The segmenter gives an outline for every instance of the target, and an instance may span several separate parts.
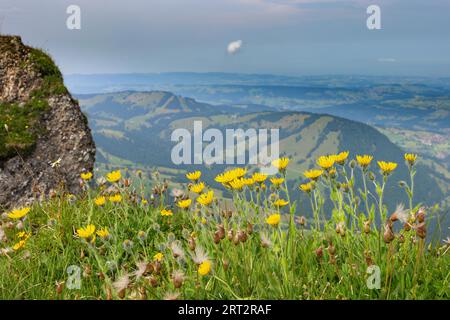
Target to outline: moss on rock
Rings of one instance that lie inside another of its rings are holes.
[[[32,91],[29,99],[23,103],[0,103],[0,160],[6,160],[18,154],[25,155],[33,149],[39,135],[46,131],[40,120],[49,107],[47,100],[51,96],[69,93],[64,85],[62,75],[50,56],[41,50],[27,47],[28,54],[20,64],[21,68],[31,67],[31,69],[40,75],[40,86]],[[6,54],[8,50],[14,51],[14,46],[3,46],[1,54]]]

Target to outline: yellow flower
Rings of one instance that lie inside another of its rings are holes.
[[[327,170],[331,168],[335,163],[336,156],[330,155],[328,156],[322,156],[317,159],[317,164],[323,169]]]
[[[257,172],[253,174],[252,178],[255,182],[259,183],[263,183],[267,178],[267,175]]]
[[[109,182],[114,183],[120,180],[122,176],[120,170],[116,170],[111,172],[106,175],[106,178]]]
[[[389,162],[379,161],[378,164],[383,174],[387,175],[389,174],[396,169],[397,165],[397,163]]]
[[[281,171],[283,171],[285,170],[289,163],[289,159],[286,157],[282,157],[284,158],[275,159],[277,160],[272,161],[272,165],[276,168]]]
[[[233,189],[238,191],[242,190],[245,185],[243,181],[243,179],[236,179],[232,181],[229,184]]]
[[[212,190],[207,193],[202,194],[197,198],[197,202],[204,206],[207,206],[211,204],[214,198],[214,193]]]
[[[161,252],[157,253],[153,256],[154,261],[156,261],[161,262],[164,256]]]
[[[31,236],[30,234],[23,231],[22,231],[17,234],[17,238],[21,239],[26,240]]]
[[[148,203],[148,201],[144,198],[141,199],[141,204],[143,205],[147,205]]]
[[[86,172],[88,173],[81,173],[80,176],[82,180],[87,181],[91,180],[93,176],[94,175],[90,172]]]
[[[201,223],[204,225],[208,224],[207,223],[207,219],[203,217],[202,216]]]
[[[202,174],[200,171],[194,171],[196,172],[191,172],[186,174],[187,179],[188,179],[195,182],[199,180]]]
[[[365,155],[362,156],[358,155],[357,154],[356,159],[361,168],[367,168],[370,164],[373,159],[373,156]]]
[[[96,233],[99,237],[104,239],[109,237],[110,234],[107,228],[108,227],[105,227],[101,229],[96,232]]]
[[[95,197],[94,203],[98,206],[103,206],[106,202],[106,198],[104,196],[100,196],[96,198]]]
[[[174,213],[170,210],[163,209],[161,212],[161,216],[172,216],[173,214]]]
[[[25,207],[21,209],[16,209],[11,211],[11,212],[7,214],[8,217],[12,219],[20,219],[24,217],[28,214],[31,209],[29,207]]]
[[[256,181],[252,178],[241,178],[241,179],[244,184],[244,185],[248,186],[252,186],[255,182]]]
[[[266,219],[266,223],[270,225],[275,227],[279,224],[281,219],[281,215],[279,214],[272,214]]]
[[[192,201],[191,199],[185,199],[187,200],[182,200],[178,201],[178,205],[179,207],[184,209],[189,207],[191,205]]]
[[[216,176],[215,181],[224,184],[226,184],[234,180],[235,178],[234,172],[230,171],[226,171],[228,172],[225,172]]]
[[[283,207],[287,205],[288,203],[289,205],[289,202],[283,199],[277,199],[273,204],[275,205],[273,206],[279,207]]]
[[[277,186],[277,187],[283,183],[285,179],[283,178],[271,178],[270,180],[273,185]]]
[[[21,240],[12,247],[14,251],[17,251],[24,247],[26,243],[26,240]]]
[[[190,186],[190,191],[191,191],[195,193],[200,194],[203,190],[205,188],[205,184],[203,182],[199,182],[201,183],[195,184]]]
[[[79,237],[86,239],[91,238],[95,233],[96,228],[95,227],[95,226],[91,224],[85,227],[86,228],[81,228],[77,229],[77,233]]]
[[[120,203],[122,201],[122,197],[121,194],[116,194],[114,195],[109,197],[109,201],[113,202],[114,203]]]
[[[199,265],[198,270],[199,275],[204,276],[205,276],[211,272],[211,262],[209,260],[205,260]]]
[[[299,187],[299,189],[302,191],[306,193],[307,193],[311,192],[312,188],[313,190],[314,184],[310,182],[309,183],[303,184],[302,183]]]
[[[344,165],[349,155],[349,152],[347,151],[345,151],[340,153],[336,155],[335,156],[335,162],[339,164],[340,165]]]
[[[418,155],[416,154],[408,154],[408,153],[404,155],[404,159],[409,163],[409,165],[413,166],[415,163],[417,159]]]
[[[238,178],[240,178],[244,176],[247,172],[247,170],[242,168],[237,168],[232,170],[231,169],[231,174],[234,175],[235,179]]]
[[[337,174],[337,170],[334,168],[333,168],[329,170],[329,175],[332,177],[336,175]]]
[[[309,170],[304,172],[304,175],[305,177],[315,181],[323,174],[323,170],[318,170],[312,169],[314,170]]]

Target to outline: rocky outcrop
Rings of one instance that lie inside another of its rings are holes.
[[[54,192],[64,191],[70,193],[76,193],[80,191],[79,177],[81,172],[93,170],[95,155],[95,147],[87,121],[78,104],[64,87],[62,77],[58,69],[47,55],[41,51],[24,45],[19,37],[0,36],[0,114],[0,131],[4,131],[0,135],[0,159],[0,210],[23,205],[46,197]],[[14,122],[16,113],[24,118]],[[19,125],[24,126],[24,130],[14,127]],[[28,114],[26,108],[34,108]],[[24,140],[19,136],[24,134]]]

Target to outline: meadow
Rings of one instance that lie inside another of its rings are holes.
[[[405,164],[381,161],[369,155],[357,155],[353,160],[348,152],[316,158],[316,168],[303,173],[304,183],[297,187],[309,197],[309,203],[301,203],[291,198],[287,188],[286,170],[289,165],[289,158],[281,158],[272,163],[278,170],[277,176],[267,176],[244,167],[230,169],[215,177],[216,185],[209,186],[202,182],[202,171],[188,172],[184,187],[177,189],[156,175],[151,192],[146,191],[147,177],[139,170],[125,176],[124,170],[115,170],[100,178],[89,172],[79,173],[84,192],[78,195],[66,194],[63,186],[46,201],[4,212],[0,219],[0,299],[321,299],[450,299],[450,261],[449,254],[450,240],[440,237],[441,226],[438,206],[426,207],[414,202],[414,192],[417,158],[415,154],[405,154]],[[401,182],[398,187],[407,193],[409,202],[390,209],[384,204],[389,195],[385,188],[386,182],[400,165],[408,166],[410,180]],[[356,172],[362,172],[362,188],[356,188]],[[218,188],[231,196],[226,199],[219,197]],[[429,230],[430,220],[437,222],[433,233]],[[368,184],[375,185],[376,193],[369,192]],[[324,204],[331,201],[331,210]],[[309,210],[312,215],[300,214]]]

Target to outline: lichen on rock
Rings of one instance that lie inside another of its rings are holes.
[[[0,210],[20,205],[44,198],[54,191],[64,191],[70,193],[80,192],[79,179],[80,172],[93,170],[95,155],[95,147],[87,121],[78,104],[70,95],[64,85],[62,76],[58,68],[47,54],[40,50],[24,45],[19,37],[9,36],[0,36]]]

